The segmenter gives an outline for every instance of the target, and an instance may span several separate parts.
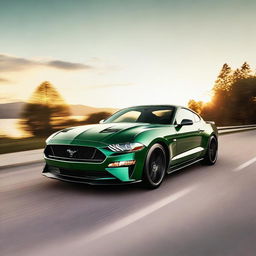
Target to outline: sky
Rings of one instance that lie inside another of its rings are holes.
[[[148,104],[174,104],[187,105],[188,99],[209,101],[211,89],[223,64],[227,63],[234,69],[240,67],[244,61],[248,62],[255,71],[256,65],[256,29],[255,0],[214,0],[172,0],[128,0],[90,0],[46,0],[42,1],[26,0],[0,0],[0,103],[19,101],[26,101],[38,85],[44,81],[50,81],[57,89],[69,104],[81,104],[99,107],[111,107],[120,108],[133,105]]]

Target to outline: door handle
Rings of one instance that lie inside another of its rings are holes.
[[[198,131],[200,132],[204,132],[204,129],[200,129],[199,127]]]

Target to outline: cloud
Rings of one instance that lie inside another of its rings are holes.
[[[39,61],[31,59],[21,58],[13,56],[6,55],[4,54],[0,54],[0,72],[6,72],[19,71],[33,68],[42,66],[45,67],[55,68],[63,70],[79,70],[90,69],[94,68],[92,66],[80,63],[69,62],[60,60],[43,61]]]
[[[15,57],[10,56],[6,55],[0,54],[0,71],[8,72],[9,71],[17,71],[25,69],[31,68],[36,65],[38,65],[39,64],[35,62],[28,59]]]
[[[0,78],[0,83],[10,83],[11,81],[5,78],[1,77]]]
[[[65,62],[67,61],[53,60],[55,61],[50,61],[45,64],[46,65],[50,66],[51,67],[67,70],[74,70],[85,69],[89,69],[93,68],[91,66],[79,63]]]

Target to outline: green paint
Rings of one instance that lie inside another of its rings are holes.
[[[209,137],[213,134],[217,135],[217,130],[214,124],[205,122],[202,118],[195,122],[195,113],[189,112],[194,123],[190,125],[179,125],[180,113],[184,112],[184,108],[177,106],[142,106],[140,107],[134,107],[123,110],[124,112],[138,110],[139,112],[141,108],[147,109],[154,108],[173,108],[173,114],[168,124],[147,123],[133,122],[115,122],[115,119],[120,113],[113,116],[101,124],[87,125],[73,128],[66,131],[61,131],[54,134],[47,139],[47,145],[61,145],[84,146],[96,148],[103,153],[106,157],[104,161],[99,163],[91,162],[77,162],[75,158],[71,158],[66,161],[54,159],[46,158],[47,165],[54,166],[70,170],[97,171],[98,176],[104,175],[98,178],[102,180],[109,180],[104,174],[108,172],[114,176],[118,182],[125,182],[141,180],[142,178],[144,164],[149,148],[156,143],[160,143],[165,147],[168,158],[168,168],[175,168],[176,165],[180,165],[188,161],[195,160],[203,157],[207,149]],[[108,145],[128,142],[135,142],[143,144],[145,147],[141,150],[134,152],[130,152],[118,154],[109,149]],[[110,163],[118,161],[126,161],[129,160],[137,160],[130,178],[128,167],[117,167],[107,168]]]

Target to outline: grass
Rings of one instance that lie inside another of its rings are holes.
[[[28,138],[18,138],[18,139],[6,137],[2,137],[1,139],[0,137],[0,154],[16,152],[22,151],[29,150],[44,148],[45,144],[45,138],[32,137]]]

